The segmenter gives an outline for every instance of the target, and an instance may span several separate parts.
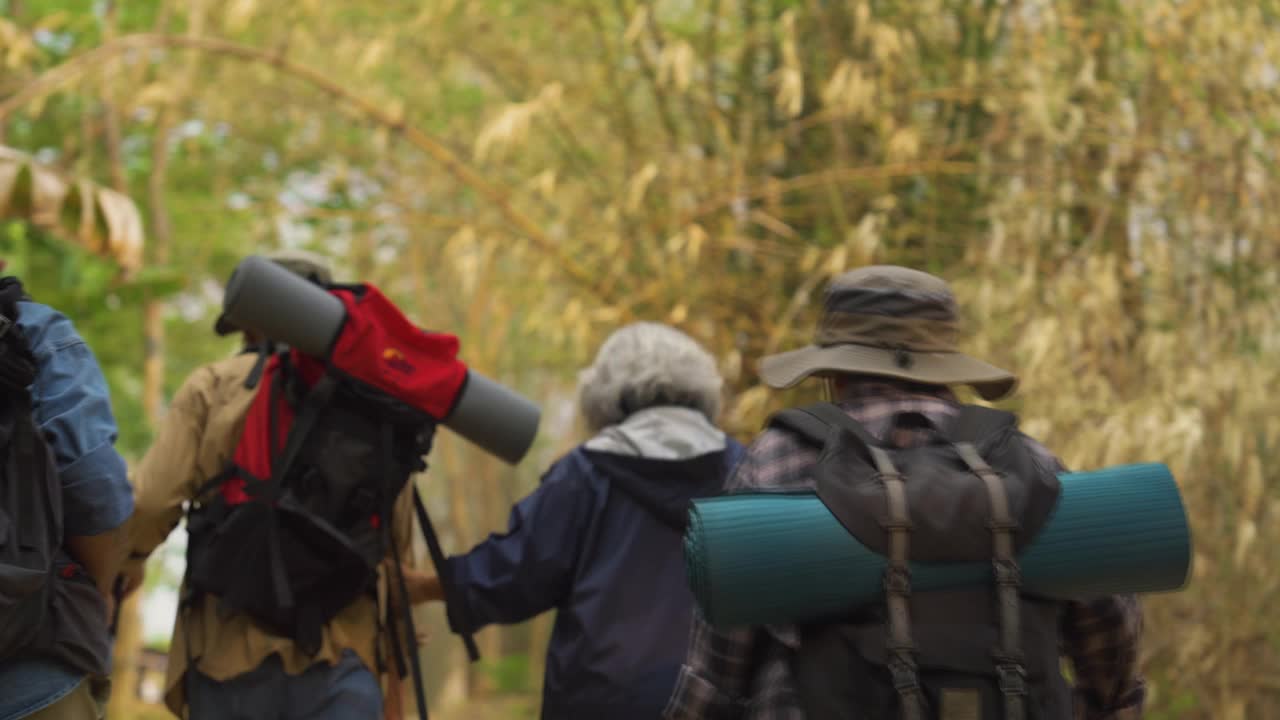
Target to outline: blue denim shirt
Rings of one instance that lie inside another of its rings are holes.
[[[50,439],[63,488],[64,522],[66,535],[95,535],[120,527],[133,511],[133,499],[125,462],[114,447],[118,429],[111,409],[108,387],[94,355],[67,317],[39,303],[21,302],[19,324],[39,364],[37,378],[31,389],[35,419]],[[47,707],[74,690],[84,677],[55,662],[40,660],[19,660],[0,665],[0,720],[15,720]]]

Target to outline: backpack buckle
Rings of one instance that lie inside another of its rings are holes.
[[[1021,583],[1021,576],[1019,568],[1015,561],[1001,559],[993,560],[993,568],[996,584],[1000,586],[1019,586]]]
[[[998,684],[1001,693],[1007,696],[1022,696],[1027,694],[1025,669],[1021,665],[1007,659],[997,665]]]
[[[887,594],[909,598],[911,592],[911,570],[905,566],[895,566],[891,565],[885,568],[883,579],[883,585]]]
[[[895,469],[891,470],[882,470],[878,468],[875,477],[878,478],[882,483],[889,482],[901,482],[905,484],[907,480],[905,475]]]
[[[901,520],[887,519],[880,523],[881,528],[888,532],[901,531],[910,531],[914,529],[914,525],[908,517]]]
[[[919,683],[916,664],[912,656],[909,648],[891,647],[887,665],[893,686],[900,694],[913,693],[919,691]]]

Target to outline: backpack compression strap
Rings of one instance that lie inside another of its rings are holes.
[[[1020,581],[1018,566],[1014,553],[1013,532],[1017,528],[1010,515],[1007,493],[1000,477],[983,459],[971,443],[958,443],[955,448],[973,473],[983,480],[989,493],[994,556],[993,560],[1000,628],[1000,646],[996,653],[997,673],[1005,707],[1004,720],[1023,720],[1025,716],[1025,670],[1021,651],[1019,589]]]
[[[889,535],[889,562],[885,572],[884,585],[888,615],[888,666],[894,686],[899,695],[902,720],[922,720],[922,701],[917,672],[914,643],[912,638],[908,599],[911,591],[911,577],[909,567],[909,537],[911,525],[904,478],[893,465],[887,451],[875,445],[867,445],[884,484],[887,498],[888,520],[885,527]]]
[[[888,565],[883,579],[888,615],[888,666],[895,689],[899,694],[902,720],[923,720],[923,701],[917,673],[916,650],[912,636],[909,609],[911,586],[909,556],[911,524],[904,477],[897,471],[885,449],[862,425],[833,403],[819,403],[805,407],[783,410],[771,417],[769,424],[791,430],[817,446],[824,446],[829,429],[836,427],[846,430],[856,437],[869,453],[885,486],[888,516],[885,528],[889,535]]]

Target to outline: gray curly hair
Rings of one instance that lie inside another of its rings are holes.
[[[630,414],[642,409],[662,405],[677,405],[696,409],[713,422],[719,413],[723,380],[712,356],[692,338],[671,326],[649,322],[638,322],[620,328],[612,333],[600,347],[593,364],[580,372],[578,388],[580,407],[590,431],[596,432],[622,421]]]

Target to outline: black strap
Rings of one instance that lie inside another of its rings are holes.
[[[405,663],[405,652],[402,645],[396,606],[391,597],[397,590],[394,577],[388,574],[387,581],[387,599],[385,631],[389,644],[395,671],[398,677],[403,678],[407,673]],[[381,500],[383,517],[388,519],[383,524],[383,537],[386,548],[392,548],[396,545],[393,531],[394,505],[393,500],[386,498],[384,492]],[[384,629],[381,625],[382,618],[380,614],[380,634]]]
[[[274,462],[279,436],[280,423],[279,418],[280,413],[279,406],[283,396],[284,371],[282,367],[279,374],[272,381],[268,390],[268,414],[267,441],[268,467],[274,470]]]
[[[444,555],[438,538],[422,500],[415,485],[412,491],[413,495],[414,509],[430,555],[445,596],[446,606],[454,606],[453,599],[455,592]],[[460,633],[468,654],[470,661],[474,662],[480,659],[480,654],[471,633]]]
[[[15,276],[0,277],[0,315],[12,323],[16,323],[20,315],[16,304],[21,301],[30,301],[30,297],[25,291],[21,281]]]
[[[258,478],[234,463],[228,463],[224,470],[219,473],[208,480],[199,487],[192,496],[193,499],[198,501],[203,499],[210,491],[219,486],[235,475],[239,475],[247,479],[260,483],[266,480]]]
[[[20,313],[17,302],[28,299],[19,281],[13,277],[0,278],[0,385],[8,397],[27,398],[27,388],[33,384],[37,373],[37,364],[23,333],[17,329]]]
[[[256,388],[261,379],[267,363],[274,351],[274,344],[269,341],[246,349],[245,352],[251,352],[256,354],[257,358],[254,364],[244,382],[244,387],[251,390]]]
[[[197,595],[191,585],[191,566],[189,561],[184,570],[180,588],[178,612],[182,617],[183,625],[185,668],[182,680],[185,694],[185,704],[187,720],[195,720],[195,716],[192,703],[195,686],[197,667],[200,658],[193,655],[191,637],[192,609],[197,606]],[[190,551],[188,548],[188,561]]]
[[[337,379],[327,372],[308,392],[303,402],[302,407],[291,428],[283,450],[278,458],[273,453],[271,479],[277,488],[292,466],[322,411],[330,402],[337,386]],[[276,401],[274,397],[272,403],[273,410]],[[270,440],[274,444],[275,438]]]
[[[281,546],[278,514],[274,511],[269,514],[271,524],[268,533],[268,548],[271,579],[276,598],[282,607],[286,609],[291,609],[295,607],[295,600],[287,574]]]
[[[393,559],[396,566],[394,574],[394,584],[400,596],[401,617],[404,621],[404,634],[408,641],[405,648],[396,647],[397,653],[404,651],[409,657],[412,672],[415,697],[421,720],[427,720],[429,714],[425,697],[425,691],[418,648],[415,624],[413,620],[409,594],[401,566],[401,559],[397,543],[392,542]],[[403,669],[403,660],[397,663],[398,669]]]
[[[418,650],[416,629],[412,613],[412,607],[407,585],[403,572],[402,559],[399,546],[393,535],[390,542],[394,566],[394,586],[400,598],[401,617],[404,621],[406,642],[405,650],[408,654],[412,671],[415,696],[421,720],[427,720],[428,712]],[[380,427],[382,475],[385,479],[389,477],[393,467],[393,442],[392,427],[384,422]],[[393,512],[388,512],[388,526],[394,516]],[[398,663],[398,667],[403,667],[402,663]]]
[[[185,616],[183,624],[185,659],[186,665],[183,680],[185,695],[185,703],[188,720],[196,720],[192,700],[196,683],[196,665],[200,659],[192,655],[190,626],[192,621],[192,617],[190,601],[184,601],[180,606],[180,610]]]

